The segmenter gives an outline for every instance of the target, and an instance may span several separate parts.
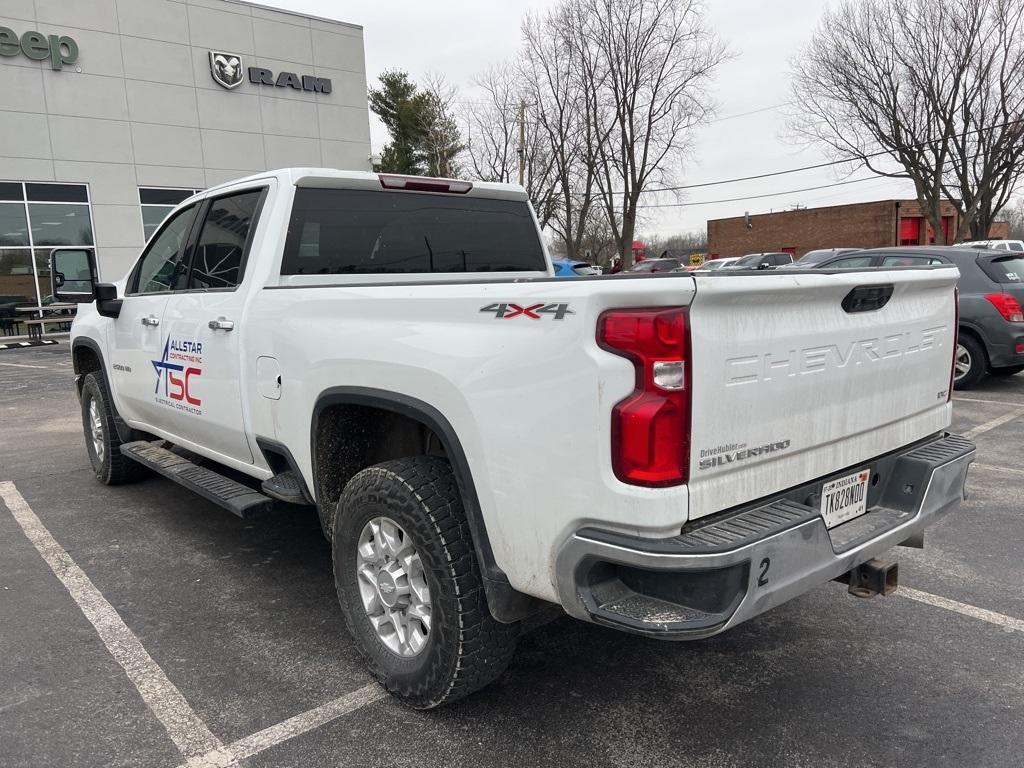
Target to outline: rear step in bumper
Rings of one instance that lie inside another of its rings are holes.
[[[717,634],[843,574],[922,532],[928,526],[960,505],[970,462],[975,458],[974,444],[960,436],[950,435],[862,464],[884,472],[885,481],[868,513],[828,531],[816,507],[791,500],[794,494],[733,513],[680,536],[654,540],[588,528],[578,530],[560,549],[556,567],[557,584],[563,608],[575,617],[642,634],[669,639],[696,639]]]

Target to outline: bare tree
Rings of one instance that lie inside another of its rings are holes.
[[[427,166],[426,174],[430,176],[452,178],[461,175],[457,158],[464,149],[455,116],[454,105],[457,95],[457,89],[446,81],[443,75],[427,72],[424,78],[424,84],[421,90],[425,98],[426,106],[422,114],[422,133],[421,144]]]
[[[809,45],[792,61],[794,114],[789,124],[794,135],[826,147],[835,158],[863,165],[878,175],[912,180],[918,201],[938,240],[943,237],[940,201],[949,197],[960,213],[960,235],[994,216],[1005,202],[1018,177],[1008,164],[1015,148],[1019,150],[1021,132],[1007,134],[994,129],[997,122],[1007,124],[1020,119],[1020,17],[1024,0],[847,0],[825,14]]]
[[[1024,170],[1024,24],[1024,3],[1019,0],[995,0],[977,4],[984,13],[980,24],[976,54],[971,58],[964,84],[964,104],[957,121],[958,129],[952,139],[952,160],[944,184],[945,191],[958,207],[960,215],[959,239],[986,239],[997,214],[1006,206]]]
[[[463,118],[466,125],[466,155],[470,173],[476,178],[486,181],[513,183],[518,182],[519,146],[519,112],[526,98],[526,89],[512,65],[502,64],[491,67],[472,81],[481,98],[464,103]],[[528,112],[525,128],[525,186],[541,226],[547,226],[555,212],[557,202],[554,197],[552,185],[552,161],[546,142]]]
[[[671,165],[691,146],[695,128],[708,119],[714,110],[708,90],[715,70],[730,54],[708,25],[702,4],[696,0],[568,0],[580,50],[579,60],[598,152],[597,186],[625,268],[632,264],[632,245],[640,195],[654,183],[666,183]]]
[[[543,15],[528,15],[522,26],[524,45],[519,63],[519,71],[526,90],[525,108],[528,112],[530,124],[550,161],[550,190],[553,198],[548,227],[563,241],[566,258],[578,258],[587,232],[590,213],[596,201],[598,139],[581,75],[585,65],[580,58],[586,50],[578,41],[579,29],[571,5],[562,5]]]

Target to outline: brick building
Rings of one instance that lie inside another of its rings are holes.
[[[953,205],[945,200],[942,205],[942,233],[936,238],[932,227],[922,215],[920,205],[915,200],[887,200],[873,202],[800,209],[753,215],[748,219],[743,216],[707,221],[708,251],[712,258],[771,251],[786,251],[798,258],[810,250],[838,247],[856,247],[867,248],[900,245],[921,245],[954,241],[958,225],[958,215]],[[989,235],[994,238],[1005,238],[1008,234],[1008,224],[997,221]]]

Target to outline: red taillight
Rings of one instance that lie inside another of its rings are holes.
[[[653,487],[676,485],[687,482],[689,469],[691,371],[688,365],[689,337],[686,308],[614,309],[604,313],[598,321],[598,342],[604,349],[627,358],[633,363],[636,373],[635,390],[613,408],[611,433],[612,463],[616,476],[625,483]]]
[[[1024,322],[1024,312],[1020,304],[1014,296],[1002,293],[986,294],[985,297],[1000,313],[1008,322]]]
[[[473,187],[473,182],[455,180],[409,176],[378,174],[381,186],[387,189],[401,189],[409,191],[418,191],[463,194],[468,193]]]

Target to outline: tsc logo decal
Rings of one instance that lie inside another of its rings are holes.
[[[193,389],[202,373],[202,344],[189,340],[175,340],[168,335],[161,359],[151,361],[157,376],[155,388],[156,402],[200,416],[202,402]],[[163,391],[161,396],[161,384]]]
[[[536,320],[542,319],[542,315],[551,315],[554,320],[563,320],[566,315],[575,314],[575,312],[569,308],[569,304],[565,303],[554,304],[541,302],[527,306],[523,306],[513,303],[496,303],[488,305],[480,309],[480,313],[493,313],[496,319],[509,319],[520,317]]]

